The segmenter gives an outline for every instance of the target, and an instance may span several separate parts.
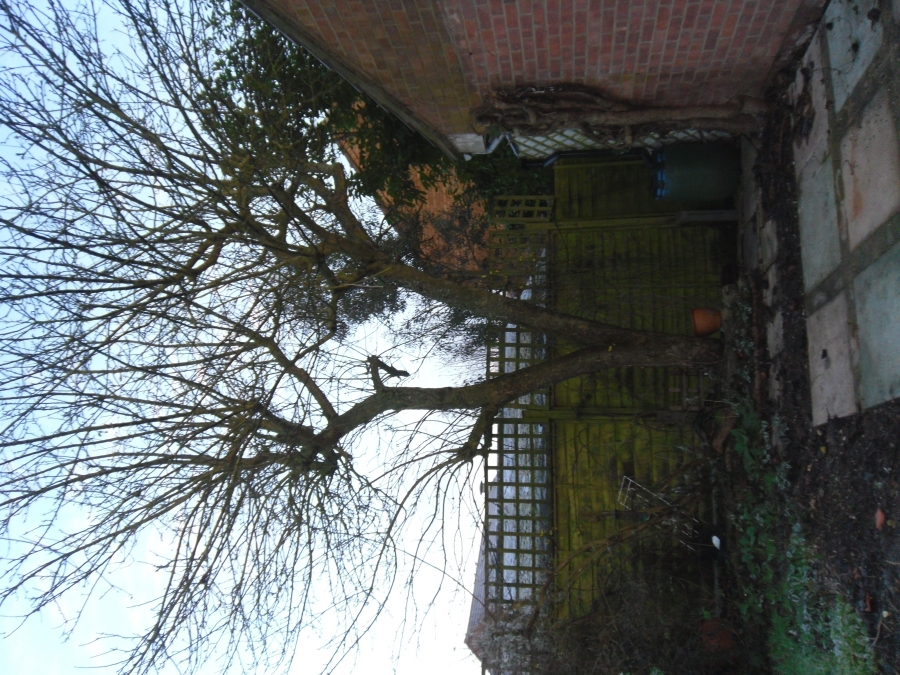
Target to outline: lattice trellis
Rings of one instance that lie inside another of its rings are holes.
[[[689,129],[672,131],[664,135],[654,132],[629,138],[622,135],[611,134],[606,136],[587,134],[579,129],[570,128],[559,130],[545,136],[537,136],[515,135],[512,140],[519,157],[526,159],[544,159],[558,152],[589,150],[626,150],[636,148],[656,149],[675,142],[711,142],[731,139],[732,135],[727,132]]]
[[[510,224],[540,222],[549,222],[552,216],[554,198],[550,196],[539,196],[505,196],[495,197],[492,210],[492,216],[496,221]]]
[[[494,422],[492,433],[492,445],[485,464],[487,491],[487,557],[486,594],[488,605],[532,599],[546,580],[545,571],[550,567],[550,480],[548,438],[548,421],[533,417],[535,411],[547,408],[547,391],[538,391],[522,397],[502,410]],[[490,349],[489,368],[493,375],[513,371],[543,358],[545,346],[540,337],[526,331],[510,328],[501,332]],[[522,417],[525,408],[532,413],[527,420]]]
[[[548,391],[540,390],[526,395],[507,405],[494,420],[490,449],[485,465],[487,492],[486,536],[486,601],[489,609],[535,599],[546,580],[552,562],[550,554],[551,510],[548,421],[540,417],[540,410],[549,410]],[[491,254],[490,261],[491,280],[495,291],[545,304],[547,297],[547,231],[529,232],[514,229],[491,231],[490,240]],[[495,329],[488,347],[487,377],[493,377],[535,364],[546,358],[547,342],[544,336],[514,325]],[[524,410],[529,410],[528,420],[524,419]]]
[[[523,224],[508,224],[506,229],[490,230],[489,235],[489,269],[491,288],[497,292],[524,299],[529,299],[540,304],[546,304],[548,296],[548,250],[550,234],[546,228],[534,229]]]

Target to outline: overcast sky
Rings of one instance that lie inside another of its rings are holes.
[[[480,514],[469,511],[452,523],[454,550],[450,551],[451,567],[458,567],[458,578],[446,578],[427,566],[418,573],[412,598],[417,605],[408,609],[405,589],[397,588],[373,631],[364,639],[355,658],[350,657],[333,671],[337,674],[364,673],[371,675],[480,675],[480,664],[463,643],[475,573]],[[97,638],[108,633],[139,632],[152,615],[142,603],[151,600],[163,575],[141,559],[151,559],[146,550],[154,545],[152,532],[144,548],[135,552],[134,561],[113,573],[97,587],[91,600],[85,605],[82,597],[67,596],[61,605],[31,618],[23,624],[11,615],[25,610],[25,604],[4,606],[0,620],[0,674],[8,675],[83,675],[88,672],[98,675],[113,675],[115,668],[99,666],[110,662],[107,644]],[[322,671],[331,654],[312,631],[298,647],[291,675],[312,675]],[[457,374],[434,364],[440,360],[429,358],[407,383],[434,387],[457,380]],[[382,350],[384,337],[371,332],[358,334],[359,346],[376,354]],[[402,626],[407,609],[422,611],[434,600],[433,606],[417,626]],[[66,641],[63,628],[64,618],[74,618],[81,611],[81,619],[72,637]],[[212,662],[202,675],[220,675],[220,669]],[[479,509],[480,498],[473,495],[469,509]],[[436,550],[431,559],[438,566],[441,554]],[[414,360],[400,366],[415,369]],[[476,484],[481,472],[475,471]],[[170,668],[165,674],[178,672]]]
[[[95,586],[91,599],[85,603],[84,596],[67,595],[60,604],[22,622],[17,616],[28,611],[26,602],[8,604],[0,608],[0,674],[5,675],[71,675],[89,672],[99,675],[112,675],[116,669],[106,665],[115,658],[108,653],[109,643],[98,639],[105,634],[140,633],[152,618],[148,604],[159,590],[163,577],[149,562],[152,550],[165,550],[166,542],[155,540],[153,532],[146,533],[132,559]],[[477,675],[481,666],[463,643],[475,573],[481,508],[477,487],[481,472],[475,471],[468,507],[452,525],[451,577],[444,577],[426,565],[417,577],[412,594],[415,604],[412,609],[422,612],[430,605],[430,612],[418,615],[414,626],[402,624],[409,608],[408,595],[402,587],[393,594],[375,628],[363,640],[355,658],[346,659],[334,672],[374,675]],[[318,674],[332,655],[313,632],[298,647],[291,674]],[[445,368],[436,357],[423,363],[399,363],[400,367],[417,370],[406,384],[425,386],[458,383],[462,373]],[[360,335],[359,350],[371,354],[383,353],[385,337],[373,331]],[[67,640],[63,626],[80,614],[80,619],[74,633]],[[220,675],[221,669],[212,662],[202,675]],[[11,159],[15,152],[0,142],[0,152]],[[433,564],[441,565],[440,552],[434,551]],[[116,31],[104,29],[103,34],[113,39]],[[358,463],[365,461],[364,453],[356,453]],[[177,673],[172,667],[164,673]]]

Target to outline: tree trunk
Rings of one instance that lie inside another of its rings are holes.
[[[525,301],[428,275],[410,267],[401,265],[387,265],[379,273],[379,277],[427,297],[464,310],[492,321],[527,328],[586,346],[593,346],[605,348],[608,354],[622,355],[629,362],[610,365],[651,366],[677,365],[687,367],[696,367],[718,363],[721,354],[718,342],[704,338],[622,328],[562,313]]]
[[[383,388],[335,418],[314,438],[318,450],[336,446],[346,434],[369,423],[385,413],[403,410],[434,410],[443,411],[467,409],[483,409],[496,410],[518,397],[572,378],[612,368],[650,365],[658,367],[689,365],[697,360],[693,341],[679,344],[652,341],[638,349],[621,349],[617,347],[589,347],[475,384],[461,387],[429,388],[411,387]],[[712,340],[699,342],[710,345],[709,354],[719,354]]]

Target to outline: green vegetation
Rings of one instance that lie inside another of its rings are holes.
[[[811,616],[808,597],[804,598],[794,609],[804,615],[805,621],[797,623],[779,613],[773,614],[769,642],[769,652],[773,665],[773,671],[781,675],[863,675],[876,672],[872,653],[868,646],[865,629],[859,617],[843,597],[837,595],[827,609],[817,602],[817,616]],[[787,586],[782,589],[782,597],[790,597],[791,592],[798,589]],[[791,626],[800,626],[800,631]]]
[[[470,160],[455,163],[454,167],[459,180],[479,199],[487,200],[498,195],[536,195],[553,194],[553,169],[544,167],[527,169],[523,168],[519,160],[514,154],[509,144],[504,143],[491,154],[473,155]]]
[[[732,435],[735,453],[741,464],[731,472],[729,517],[736,534],[733,554],[737,590],[736,607],[744,623],[745,639],[756,638],[767,647],[755,655],[757,668],[769,668],[778,675],[863,675],[876,672],[875,661],[863,622],[844,597],[828,588],[819,577],[819,559],[805,539],[797,511],[787,492],[789,466],[774,449],[772,430],[755,412],[749,394],[749,373],[747,367],[737,367],[732,377],[731,406],[738,418]],[[738,353],[751,354],[752,344],[741,336],[746,334],[750,313],[748,305],[739,304],[734,307],[734,350]]]
[[[349,189],[356,195],[387,194],[395,204],[411,204],[422,196],[414,181],[409,167],[420,167],[419,177],[426,188],[435,184],[448,171],[443,154],[402,122],[270,25],[236,3],[217,6],[211,21],[222,31],[240,38],[223,45],[221,41],[211,46],[215,76],[209,90],[209,104],[225,109],[232,100],[241,103],[246,115],[233,115],[235,124],[243,123],[242,134],[252,136],[257,144],[267,144],[271,153],[281,156],[292,141],[302,140],[303,149],[311,161],[334,161],[339,150],[335,143],[353,147],[358,156],[360,168],[349,179]],[[289,138],[275,137],[269,132],[274,125]],[[268,118],[263,118],[260,111],[268,113]]]
[[[239,5],[221,5],[213,21],[233,32],[236,26],[243,37],[224,49],[214,49],[217,73],[214,90],[218,101],[243,101],[251,109],[270,108],[289,118],[289,123],[278,120],[281,129],[292,127],[309,143],[306,150],[312,158],[330,162],[336,153],[335,142],[352,147],[358,155],[358,170],[350,177],[349,186],[356,195],[386,195],[393,204],[406,207],[422,200],[423,194],[413,178],[417,176],[423,188],[431,188],[454,172],[466,188],[457,196],[461,199],[489,199],[498,194],[549,194],[552,188],[552,169],[523,169],[508,144],[502,144],[493,154],[472,156],[470,160],[452,161],[420,135],[275,29]],[[261,140],[268,134],[260,119],[248,114],[243,121],[248,131],[254,128]],[[278,139],[268,139],[277,146]]]

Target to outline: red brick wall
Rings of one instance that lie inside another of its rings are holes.
[[[471,57],[460,59],[467,80],[481,96],[491,90],[527,84],[574,83],[596,86],[624,99],[668,105],[723,103],[739,94],[758,95],[801,2],[797,0],[559,0],[452,0],[442,2],[448,27],[462,57],[471,52]]]
[[[359,73],[388,92],[427,125],[446,135],[473,131],[469,111],[491,90],[529,84],[576,83],[598,87],[614,96],[647,103],[677,105],[727,102],[739,95],[760,96],[772,65],[785,43],[795,40],[797,31],[825,4],[825,0],[254,0],[267,3]]]
[[[304,33],[312,35],[321,45],[359,73],[375,82],[429,125],[445,134],[470,131],[468,110],[480,101],[474,90],[465,81],[458,54],[446,29],[438,3],[427,0],[262,0],[273,7],[287,20],[295,23]]]

